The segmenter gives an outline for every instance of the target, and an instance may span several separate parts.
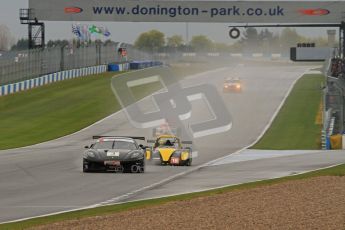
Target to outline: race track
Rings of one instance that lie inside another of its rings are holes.
[[[8,221],[56,212],[79,208],[100,203],[151,185],[171,176],[190,169],[190,167],[148,166],[144,174],[82,173],[82,158],[83,146],[90,144],[92,135],[121,135],[150,136],[152,130],[136,129],[131,126],[123,112],[119,112],[91,127],[75,134],[56,140],[29,147],[12,150],[0,151],[0,222]],[[250,144],[258,137],[270,120],[293,82],[311,67],[299,66],[280,66],[276,63],[271,65],[259,66],[242,65],[229,67],[206,73],[188,79],[182,84],[189,85],[204,83],[213,84],[219,88],[220,92],[233,119],[232,129],[224,133],[195,139],[194,143],[198,150],[198,157],[194,159],[192,168],[234,152]],[[238,94],[222,94],[221,89],[224,78],[232,75],[240,76],[244,83],[243,93]],[[196,101],[193,105],[192,117],[194,121],[201,120],[207,117],[200,102]]]

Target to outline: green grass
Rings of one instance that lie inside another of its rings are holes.
[[[268,130],[258,143],[251,147],[254,149],[273,149],[277,150],[308,149],[320,149],[320,139],[321,125],[314,123],[319,109],[320,103],[322,96],[320,86],[324,79],[323,75],[308,74],[300,78],[291,92],[279,113]]]
[[[120,106],[113,93],[110,87],[110,80],[114,73],[106,73],[102,74],[59,82],[31,90],[3,97],[0,97],[0,149],[5,149],[30,145],[57,138],[77,131],[119,110]],[[159,89],[159,85],[149,84],[135,90],[134,96],[139,99]]]
[[[77,131],[118,110],[119,106],[110,88],[110,80],[114,73],[105,73],[103,74],[63,81],[41,87],[24,92],[14,94],[0,98],[0,149],[4,149],[25,146],[53,139]],[[103,100],[103,103],[98,102]]]
[[[74,219],[80,219],[86,217],[108,215],[113,214],[134,209],[150,207],[164,204],[170,202],[188,200],[199,197],[209,196],[226,193],[237,190],[248,189],[272,185],[279,183],[296,180],[306,179],[319,176],[345,176],[345,164],[344,164],[330,168],[316,171],[298,175],[274,179],[255,182],[232,186],[201,192],[187,194],[169,197],[156,199],[140,201],[102,207],[72,212],[34,219],[19,222],[0,225],[0,230],[12,230],[23,229],[40,225]]]
[[[50,140],[76,132],[119,110],[120,106],[113,93],[110,86],[111,78],[118,73],[106,73],[97,75],[63,81],[41,87],[27,91],[5,96],[0,98],[0,150],[26,146]],[[139,87],[134,87],[131,89],[133,94],[136,99],[140,99],[161,88],[161,85],[157,83],[152,83]],[[174,67],[173,70],[177,73],[179,78],[185,77],[186,75],[204,71],[214,67],[205,67],[201,68],[196,64],[188,67]]]
[[[294,125],[295,122],[313,132],[314,138],[319,135],[319,126],[315,125],[315,118],[318,111],[321,95],[319,88],[320,84],[323,80],[323,76],[310,75],[306,75],[299,80],[288,98],[286,103],[273,123],[271,128],[266,135],[273,135],[263,143],[273,144],[278,149],[291,148],[290,142],[285,140],[280,141],[281,137],[288,138],[294,138],[291,133],[295,135],[300,135],[295,133],[300,129]],[[298,175],[281,178],[261,181],[226,187],[219,189],[164,198],[135,202],[96,208],[80,211],[76,211],[68,213],[45,217],[28,220],[15,223],[0,225],[0,229],[21,229],[61,221],[73,219],[78,219],[87,217],[113,214],[119,212],[133,209],[149,207],[164,204],[168,202],[187,200],[198,197],[215,195],[242,189],[249,189],[262,186],[266,186],[288,181],[304,179],[320,176],[345,176],[345,164],[339,166]],[[303,141],[299,141],[298,148],[313,146],[315,147],[315,143],[311,139],[308,145],[303,145]],[[281,146],[286,146],[283,148],[273,142],[279,142]],[[289,136],[283,132],[290,132]],[[304,133],[300,137],[306,138]]]

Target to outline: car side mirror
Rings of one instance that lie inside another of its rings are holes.
[[[83,148],[88,149],[89,149],[89,146],[86,146]]]
[[[142,149],[146,149],[146,146],[145,146],[141,144],[138,146]]]

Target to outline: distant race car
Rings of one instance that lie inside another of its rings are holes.
[[[134,139],[145,140],[145,137],[129,137],[107,136],[95,136],[92,138],[98,140],[90,146],[85,146],[86,150],[83,155],[83,172],[98,171],[126,172],[135,173],[143,173],[145,169],[145,147],[142,145],[137,143]]]
[[[240,79],[238,78],[229,78],[225,79],[223,86],[223,92],[242,92],[242,83]]]
[[[193,143],[190,141],[182,141],[174,135],[160,135],[154,140],[147,140],[148,143],[153,143],[154,145],[146,149],[146,159],[147,159],[157,164],[162,165],[170,165],[187,166],[191,166],[192,162],[192,149],[189,147],[183,147],[182,144],[186,144],[190,145]]]

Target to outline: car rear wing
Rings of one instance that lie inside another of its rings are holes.
[[[190,144],[191,146],[192,142],[193,141],[181,141],[182,144]]]
[[[162,135],[171,135],[180,136],[181,132],[182,131],[178,128],[171,127],[167,126],[169,127],[157,127],[152,130],[153,131],[152,135],[154,138]]]
[[[182,144],[187,144],[191,145],[192,143],[192,141],[181,141]],[[148,139],[147,142],[148,143],[154,143],[157,141]]]
[[[145,142],[145,137],[133,136],[94,136],[91,138],[95,139],[106,138],[130,138],[140,140],[144,140]]]

